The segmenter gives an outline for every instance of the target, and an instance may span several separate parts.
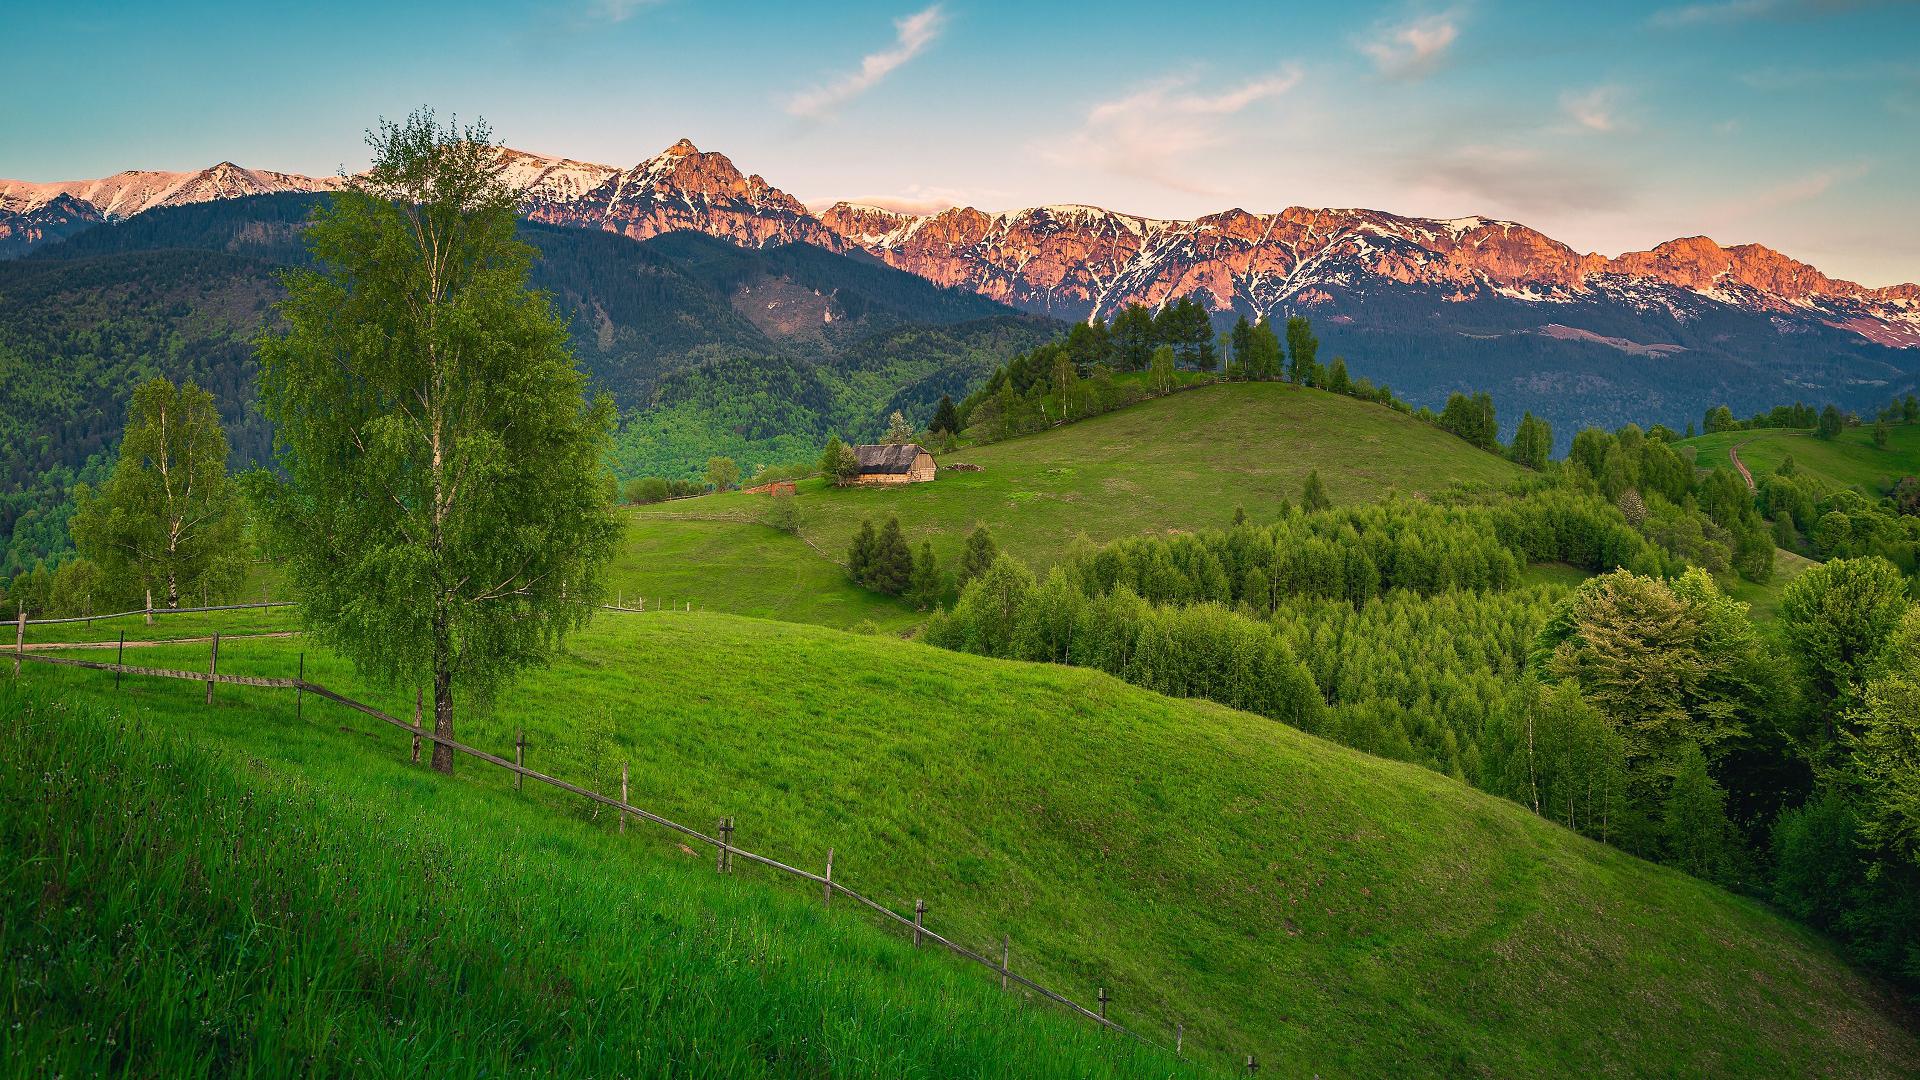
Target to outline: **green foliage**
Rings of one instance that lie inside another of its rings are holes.
[[[1311,327],[1310,321],[1306,317],[1297,315],[1288,317],[1285,326],[1287,353],[1287,376],[1289,381],[1296,384],[1317,385],[1321,382],[1319,367],[1316,360],[1319,342]]]
[[[987,527],[981,523],[976,523],[968,535],[959,562],[956,584],[962,588],[993,565],[999,554],[997,545]]]
[[[941,573],[930,541],[923,541],[914,558],[912,571],[905,597],[917,610],[930,610],[938,605],[945,591]]]
[[[1821,412],[1816,430],[1817,437],[1831,441],[1839,435],[1845,426],[1845,417],[1836,406],[1829,404]]]
[[[1479,391],[1471,396],[1455,393],[1450,395],[1438,421],[1442,428],[1483,449],[1497,451],[1499,433],[1494,404],[1490,395]]]
[[[1830,718],[1857,702],[1868,677],[1877,669],[1899,623],[1910,607],[1903,578],[1895,566],[1877,557],[1835,560],[1805,571],[1785,588],[1780,605],[1780,622],[1787,639],[1805,671],[1818,703]],[[1831,743],[1834,731],[1830,721],[1827,741]]]
[[[1329,509],[1332,505],[1317,470],[1309,473],[1303,488],[1302,499],[1302,508],[1309,514]]]
[[[862,584],[888,595],[898,596],[906,592],[911,582],[913,570],[913,556],[905,540],[898,518],[890,515],[875,537]]]
[[[739,467],[730,457],[716,456],[707,459],[705,475],[708,486],[718,493],[731,490],[737,486],[740,473]]]
[[[1666,797],[1663,813],[1666,858],[1669,863],[1706,880],[1725,883],[1730,877],[1730,828],[1726,813],[1726,794],[1709,774],[1706,759],[1698,746],[1687,744],[1675,765],[1673,778]]]
[[[951,435],[956,435],[962,430],[955,404],[949,395],[942,394],[929,427],[929,431]]]
[[[211,395],[190,382],[179,387],[158,376],[137,387],[129,408],[129,421],[114,471],[96,494],[83,485],[76,489],[72,529],[81,554],[99,567],[105,592],[120,597],[143,593],[150,604],[158,591],[165,607],[180,607],[183,595],[222,597],[243,578],[247,555],[240,544],[245,515],[239,492],[225,471],[229,448]]]
[[[822,474],[838,484],[845,484],[859,474],[859,463],[852,449],[841,442],[838,436],[831,436],[828,441],[819,459],[818,468]]]
[[[1535,417],[1531,412],[1525,412],[1519,424],[1510,452],[1511,458],[1517,463],[1537,471],[1545,468],[1552,449],[1552,434],[1550,425],[1545,421]]]
[[[285,333],[261,340],[263,410],[277,425],[284,479],[261,476],[257,487],[270,542],[302,596],[301,616],[314,635],[385,685],[433,684],[437,730],[452,735],[454,686],[483,699],[522,669],[548,661],[565,633],[583,624],[599,601],[602,570],[616,538],[603,470],[613,409],[604,399],[587,404],[562,323],[545,297],[526,288],[533,249],[514,238],[516,194],[502,181],[486,127],[444,128],[425,112],[370,134],[374,166],[320,209],[305,235],[320,268],[286,274]],[[438,747],[435,767],[450,770],[451,752]]]

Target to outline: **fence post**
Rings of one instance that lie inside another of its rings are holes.
[[[1003,947],[1002,962],[1000,972],[1000,980],[1001,988],[1004,992],[1008,987],[1010,948],[1010,935],[1003,934]]]
[[[823,906],[830,905],[832,893],[832,872],[834,849],[830,848],[826,858],[826,869],[823,887]]]
[[[13,672],[16,678],[19,676],[21,668],[21,658],[24,653],[24,637],[26,618],[26,612],[23,603],[18,608],[16,635],[16,655]]]
[[[1184,1023],[1176,1023],[1176,1057],[1182,1056],[1184,1036]]]
[[[923,898],[916,900],[914,922],[913,944],[916,948],[920,946],[922,925],[927,906]]]
[[[423,700],[423,689],[416,687],[416,706],[414,714],[414,729],[412,741],[411,763],[418,764],[420,759]]]
[[[525,746],[524,729],[516,729],[515,756],[515,765],[524,770],[524,758]],[[522,791],[524,775],[519,771],[515,771],[515,787],[516,793]]]
[[[622,807],[619,817],[619,831],[622,835],[626,830],[628,813],[624,807],[629,804],[628,773],[628,764],[623,760],[621,774],[621,797]]]
[[[217,630],[212,635],[210,655],[209,672],[206,689],[206,704],[210,706],[213,700],[215,682],[212,676],[216,674],[220,636]]]
[[[1098,989],[1097,997],[1098,1005],[1098,1015],[1102,1020],[1106,1020],[1107,1005],[1110,999],[1106,988],[1103,986]]]
[[[115,684],[116,693],[120,690],[124,664],[124,646],[125,638],[124,629],[119,632],[119,642],[116,659]]]
[[[299,664],[296,682],[296,722],[300,721],[303,709],[304,683],[304,652],[300,652],[299,657]]]
[[[1246,1060],[1245,1066],[1247,1075],[1251,1076],[1256,1074],[1259,1069],[1259,1064],[1253,1054],[1248,1054]]]
[[[717,854],[717,872],[730,872],[731,864],[730,845],[730,838],[734,828],[734,819],[729,816],[718,819],[717,827],[720,842]]]

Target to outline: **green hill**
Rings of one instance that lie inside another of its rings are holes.
[[[463,713],[462,737],[498,750],[526,729],[530,764],[607,791],[629,761],[635,803],[695,824],[734,814],[740,843],[808,867],[836,848],[835,875],[897,905],[927,898],[930,924],[978,946],[1011,935],[1016,966],[1083,998],[1107,986],[1119,1021],[1153,1033],[1185,1023],[1190,1047],[1223,1067],[1251,1050],[1277,1075],[1904,1075],[1920,1068],[1913,1018],[1814,935],[1754,903],[1600,845],[1429,771],[1365,756],[1242,712],[1150,694],[1090,671],[991,661],[901,641],[715,614],[606,615],[576,640],[567,659],[481,714]],[[506,776],[469,765],[452,784],[398,766],[405,739],[310,698],[300,723],[284,693],[225,688],[209,710],[198,684],[130,682],[123,699],[159,725],[212,743],[417,823],[425,806],[456,816],[513,799]],[[557,831],[526,815],[503,832],[479,816],[458,847],[478,873],[512,847],[539,850],[559,875],[587,883],[628,876],[652,903],[692,912],[702,902],[662,866],[706,862],[651,830],[629,835],[631,874],[582,837],[576,806],[530,790],[523,801],[553,804]],[[221,645],[222,671],[290,675],[301,647],[296,639],[234,639]],[[28,681],[58,687],[66,701],[112,701],[110,678],[30,666]],[[205,664],[204,644],[141,649],[142,661],[191,668]],[[335,659],[309,651],[309,678],[365,695]],[[585,931],[547,946],[584,953],[616,946]],[[771,980],[787,969],[778,935],[763,940]],[[402,711],[411,695],[385,693],[370,699]],[[769,910],[790,884],[765,884]]]
[[[1834,440],[1820,440],[1809,430],[1766,429],[1720,432],[1683,441],[1680,446],[1695,448],[1695,464],[1701,467],[1731,466],[1730,453],[1735,451],[1757,480],[1774,471],[1790,455],[1799,469],[1839,488],[1851,487],[1876,498],[1886,494],[1900,477],[1920,474],[1920,425],[1896,425],[1891,428],[1888,448],[1875,447],[1870,426],[1844,429]]]
[[[1226,525],[1239,506],[1258,519],[1284,499],[1298,504],[1307,475],[1317,470],[1334,503],[1373,500],[1395,490],[1405,495],[1439,491],[1456,482],[1499,483],[1525,474],[1518,466],[1400,412],[1343,396],[1279,383],[1224,383],[1184,392],[1029,436],[945,454],[937,481],[904,487],[835,489],[816,479],[799,487],[800,536],[827,558],[842,560],[863,518],[897,514],[912,545],[929,538],[942,564],[951,566],[975,522],[986,522],[1002,547],[1039,569],[1056,562],[1081,534],[1097,541]],[[768,591],[749,590],[752,581],[707,579],[665,561],[657,569],[640,567],[622,583],[647,594],[679,595],[713,609],[847,625],[778,601],[789,575],[781,569]],[[627,545],[631,551],[669,550],[699,541],[682,538],[691,517],[753,523],[766,515],[767,497],[734,492],[638,508],[630,512]],[[766,560],[804,554],[792,543],[765,546],[752,540]],[[955,462],[981,466],[978,472],[954,470]]]

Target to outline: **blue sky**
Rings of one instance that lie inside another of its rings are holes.
[[[408,5],[355,0],[290,7],[189,1],[164,5],[40,4],[4,17],[11,41],[0,84],[0,177],[53,181],[136,168],[189,169],[220,161],[317,174],[363,165],[362,130],[420,104],[487,118],[510,146],[613,164],[634,164],[685,135],[812,204],[846,198],[928,207],[959,203],[991,208],[1085,201],[1135,213],[1184,217],[1230,207],[1362,206],[1435,217],[1481,214],[1519,219],[1579,248],[1610,254],[1702,232],[1724,243],[1760,242],[1872,286],[1920,278],[1920,3],[1799,0],[1711,0],[1701,3],[1050,3],[956,0],[818,5],[589,0]]]

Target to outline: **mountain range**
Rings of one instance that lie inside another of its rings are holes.
[[[1705,237],[1686,237],[1613,258],[1581,252],[1520,223],[1476,217],[1435,220],[1362,209],[1289,208],[1270,214],[1231,209],[1191,220],[1155,219],[1083,205],[1046,206],[993,214],[965,206],[923,216],[841,201],[816,212],[758,175],[745,175],[726,157],[683,140],[630,169],[503,149],[498,152],[508,181],[524,192],[526,216],[542,223],[606,230],[636,239],[693,230],[753,248],[800,242],[842,253],[863,253],[941,285],[964,288],[1015,307],[1064,318],[1106,317],[1130,302],[1154,307],[1190,295],[1221,316],[1325,312],[1336,319],[1356,295],[1416,287],[1451,305],[1498,298],[1527,304],[1537,315],[1535,330],[1568,323],[1555,313],[1598,305],[1694,322],[1718,307],[1765,316],[1781,335],[1822,326],[1896,349],[1920,347],[1920,284],[1870,288],[1835,278],[1760,244],[1723,246]],[[266,193],[326,191],[342,180],[243,168],[227,162],[194,173],[128,171],[102,179],[56,183],[0,182],[0,255],[18,254],[104,221],[121,220],[160,207]]]

